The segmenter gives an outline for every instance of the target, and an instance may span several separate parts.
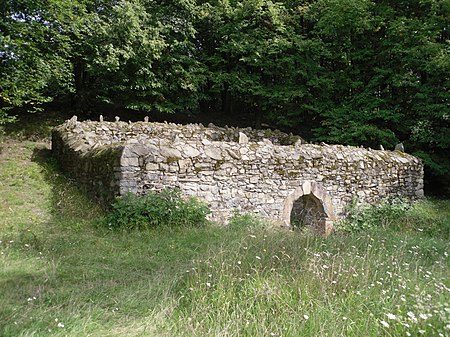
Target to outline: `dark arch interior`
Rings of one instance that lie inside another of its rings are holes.
[[[325,223],[326,215],[322,204],[319,199],[314,196],[310,194],[309,195],[305,195],[296,200],[293,204],[290,216],[290,222],[292,228],[303,228],[308,227],[315,228],[319,229],[323,227]]]

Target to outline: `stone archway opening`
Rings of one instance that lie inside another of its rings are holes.
[[[327,216],[325,212],[322,204],[319,199],[313,195],[309,194],[307,195],[303,195],[293,202],[292,209],[290,215],[290,223],[292,228],[295,229],[310,228],[316,231],[321,231],[325,227],[325,223]]]
[[[319,184],[313,181],[305,181],[302,185],[292,191],[290,195],[284,200],[281,222],[293,229],[300,228],[311,228],[316,232],[325,235],[331,234],[333,228],[333,224],[335,217],[331,198],[323,187]]]

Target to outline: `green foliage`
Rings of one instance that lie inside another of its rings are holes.
[[[0,7],[0,76],[2,80],[0,84],[0,108],[17,107],[23,107],[31,111],[38,111],[40,105],[70,90],[72,85],[70,54],[71,52],[69,35],[73,24],[79,20],[73,15],[78,5],[77,1],[71,6],[60,0],[51,0],[49,1],[3,1]]]
[[[197,98],[196,93],[201,78],[198,62],[191,56],[194,52],[192,19],[195,14],[195,9],[192,1],[174,1],[168,4],[160,4],[148,1],[129,1],[116,3],[107,14],[99,13],[98,18],[97,31],[91,33],[92,47],[92,59],[85,60],[85,67],[91,78],[82,83],[89,88],[91,96],[98,97],[109,103],[139,111],[151,111],[172,112],[195,107]]]
[[[206,217],[209,212],[208,207],[197,199],[192,197],[186,200],[182,198],[180,191],[175,189],[166,189],[159,192],[150,192],[142,196],[138,196],[132,193],[129,193],[117,199],[112,205],[112,209],[105,220],[106,223],[109,228],[130,230],[137,229],[148,229],[158,227],[171,227],[188,226],[193,227],[204,226],[207,222]]]
[[[430,199],[425,199],[411,203],[401,199],[383,200],[376,205],[372,205],[363,203],[358,203],[355,198],[348,208],[346,218],[336,223],[335,227],[337,232],[347,233],[356,233],[362,231],[367,231],[380,229],[385,231],[390,230],[409,232],[419,232],[430,236],[443,237],[450,237],[450,210],[448,201],[442,201]]]
[[[14,122],[16,120],[15,116],[8,115],[7,113],[9,109],[3,108],[5,109],[0,109],[0,125],[4,125],[5,124]]]
[[[421,201],[414,203],[410,209],[406,212],[405,216],[397,221],[396,228],[397,229],[405,231],[413,231],[422,233],[430,237],[435,237],[450,238],[450,204],[448,200],[425,199]]]
[[[363,203],[359,203],[355,197],[349,205],[346,218],[336,224],[336,231],[341,232],[354,233],[352,232],[366,231],[377,228],[382,228],[386,229],[394,225],[403,220],[411,206],[410,203],[404,200],[400,199],[386,200],[388,199],[381,200],[378,204],[374,205]]]
[[[375,3],[362,0],[349,2],[324,0],[316,2],[307,8],[305,16],[313,24],[312,31],[320,37],[324,47],[322,76],[329,79],[319,96],[323,107],[318,106],[319,124],[314,130],[314,140],[369,146],[375,148],[380,144],[391,150],[396,142],[403,141],[408,151],[420,154],[427,167],[427,175],[435,180],[439,178],[441,186],[448,189],[450,166],[446,158],[450,148],[449,99],[449,75],[450,63],[447,26],[450,8],[447,1],[414,1],[410,2],[386,1]]]

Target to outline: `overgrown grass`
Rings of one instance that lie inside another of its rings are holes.
[[[450,238],[450,218],[448,209],[449,205],[448,201],[432,199],[424,200],[417,203],[411,203],[411,201],[396,199],[390,200],[386,199],[381,201],[376,205],[366,204],[358,204],[356,198],[349,206],[347,217],[334,225],[337,232],[351,233],[375,229],[379,229],[403,231],[417,231],[422,232],[430,236]]]
[[[97,225],[104,214],[96,207],[69,181],[58,174],[45,144],[22,141],[6,141],[0,156],[0,336],[408,336],[446,336],[450,333],[448,231],[441,230],[450,223],[450,201],[425,200],[417,204],[394,222],[360,232],[335,235],[325,238],[268,227],[250,217],[237,215],[232,226],[228,228],[209,226],[201,228],[168,228],[126,232],[111,230]]]

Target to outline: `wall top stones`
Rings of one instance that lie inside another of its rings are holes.
[[[250,128],[243,129],[231,127],[222,128],[212,125],[205,127],[200,124],[194,124],[182,125],[171,123],[138,122],[134,123],[116,122],[101,122],[89,121],[81,122],[70,120],[55,128],[71,146],[74,150],[83,153],[104,146],[116,146],[138,144],[152,145],[158,147],[159,154],[163,157],[196,157],[202,155],[217,160],[227,160],[232,159],[247,160],[277,158],[281,160],[296,161],[303,159],[311,161],[326,157],[347,163],[360,162],[360,167],[364,168],[365,163],[375,162],[388,164],[393,163],[410,163],[420,164],[421,160],[413,156],[400,151],[376,150],[349,146],[321,144],[322,145],[307,144],[299,137],[272,130],[254,130]],[[202,147],[203,151],[199,152],[198,147]]]
[[[297,142],[305,142],[298,136],[284,133],[278,130],[257,130],[250,128],[220,127],[210,124],[206,127],[201,124],[192,124],[182,125],[171,123],[139,122],[129,123],[119,121],[113,122],[105,122],[102,118],[100,122],[92,121],[78,122],[75,116],[72,119],[67,121],[56,129],[60,131],[64,130],[76,135],[85,139],[87,144],[98,144],[99,146],[125,142],[133,138],[140,140],[144,140],[159,137],[173,140],[180,139],[220,141],[245,143],[249,141],[254,142],[261,141],[265,139],[277,145],[291,145]]]

